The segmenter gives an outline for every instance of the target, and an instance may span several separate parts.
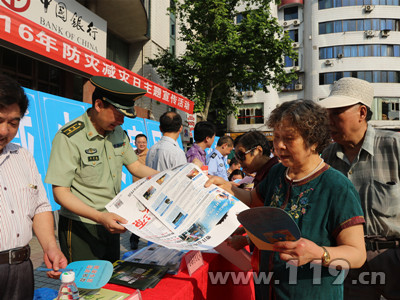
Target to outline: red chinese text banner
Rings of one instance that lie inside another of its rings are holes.
[[[146,96],[160,102],[188,113],[193,113],[194,102],[161,86],[114,63],[78,45],[27,19],[12,11],[0,6],[0,38],[11,43],[34,52],[91,75],[113,77],[148,91]]]

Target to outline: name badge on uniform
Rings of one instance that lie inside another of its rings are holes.
[[[211,155],[211,158],[215,158],[217,155],[218,154],[214,153]]]
[[[223,167],[223,163],[220,163],[219,166],[222,167]]]
[[[89,156],[88,159],[89,162],[98,161],[99,161],[99,156]]]

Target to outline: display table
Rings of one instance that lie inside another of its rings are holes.
[[[192,299],[207,300],[235,299],[254,300],[254,289],[252,279],[246,284],[234,284],[231,279],[225,284],[212,284],[209,279],[208,272],[236,272],[240,271],[238,268],[225,259],[221,255],[215,254],[203,253],[204,265],[189,277],[186,267],[176,275],[167,275],[152,289],[141,290],[142,300],[188,300]],[[106,289],[118,291],[130,294],[136,290],[130,288],[109,283],[103,287]]]

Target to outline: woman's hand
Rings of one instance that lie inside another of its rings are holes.
[[[285,261],[292,265],[301,266],[310,262],[317,259],[321,259],[323,255],[323,249],[319,246],[310,240],[303,238],[293,242],[292,241],[276,242],[273,246],[273,250],[280,253],[279,255],[281,260]]]

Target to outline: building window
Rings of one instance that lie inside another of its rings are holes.
[[[349,6],[353,6],[374,5],[391,5],[398,6],[400,5],[399,0],[319,0],[318,3],[318,8],[319,10],[332,8]]]
[[[129,69],[129,47],[128,43],[127,43],[115,35],[109,32],[107,34],[107,56],[106,54],[107,59],[108,59],[121,66]]]
[[[375,31],[383,30],[387,30],[400,31],[400,19],[353,19],[349,20],[339,20],[319,23],[319,35],[326,34],[343,32],[356,31],[377,30]]]
[[[295,7],[284,8],[284,21],[287,21],[296,19],[300,18],[298,16],[298,8],[297,6],[293,6]]]
[[[240,106],[239,111],[237,122],[238,125],[253,124],[263,124],[264,122],[264,112],[263,103],[254,103],[252,104],[245,104]]]
[[[372,44],[368,45],[349,45],[343,46],[323,47],[319,49],[319,59],[327,59],[347,57],[365,57],[369,56],[386,57],[400,57],[400,45]]]
[[[298,30],[288,30],[287,32],[290,38],[293,42],[298,42]]]
[[[336,72],[320,73],[319,84],[322,85],[331,84],[343,77],[353,77],[365,80],[369,82],[376,83],[400,83],[400,71],[383,71],[377,70],[375,71],[362,71],[340,72]]]
[[[0,47],[0,73],[5,74],[15,79],[24,87],[43,92],[76,100],[82,101],[84,78],[51,65],[31,58],[13,51]]]

